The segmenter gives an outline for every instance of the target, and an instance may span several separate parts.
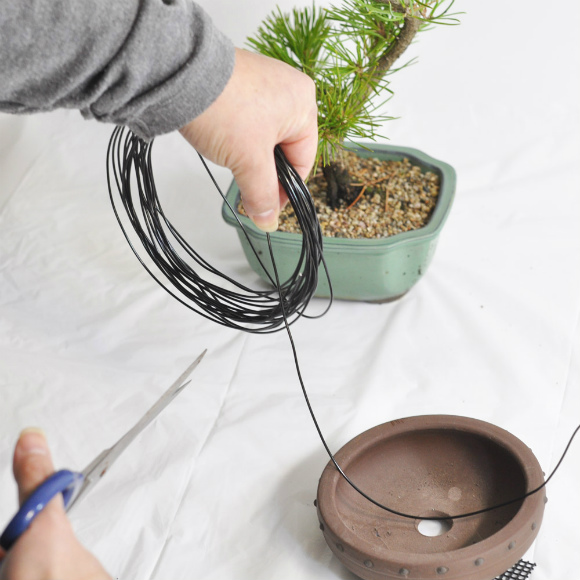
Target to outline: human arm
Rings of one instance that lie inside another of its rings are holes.
[[[316,105],[313,84],[307,76],[277,61],[234,49],[230,41],[214,27],[206,12],[189,0],[103,0],[96,2],[73,0],[21,0],[0,2],[0,110],[13,113],[27,113],[66,108],[78,108],[85,117],[127,126],[145,140],[181,128],[186,138],[208,158],[231,169],[238,180],[247,210],[259,226],[269,230],[274,229],[281,198],[286,199],[277,184],[273,155],[274,145],[281,143],[286,155],[305,178],[314,160],[317,139],[316,126]]]

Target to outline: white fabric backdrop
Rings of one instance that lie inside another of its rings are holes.
[[[253,336],[221,328],[192,313],[165,294],[141,268],[122,237],[109,206],[103,161],[111,127],[83,121],[75,111],[30,117],[0,116],[0,527],[17,507],[10,467],[13,444],[20,429],[30,424],[45,428],[58,467],[80,468],[127,430],[204,347],[209,350],[192,383],[140,438],[71,516],[77,533],[115,578],[165,580],[351,579],[323,542],[313,505],[317,481],[327,460],[303,404],[286,335]],[[459,0],[456,8],[466,11],[460,27],[430,31],[411,48],[421,62],[394,76],[390,114],[401,117],[384,128],[392,143],[416,147],[455,166],[459,176],[456,200],[428,274],[407,296],[393,304],[336,303],[324,319],[295,324],[294,333],[307,386],[329,444],[336,450],[359,432],[388,420],[419,414],[447,413],[477,417],[508,429],[532,448],[547,473],[552,469],[580,416],[580,308],[579,95],[578,6],[570,0],[553,8],[538,0],[508,2],[500,6]],[[177,135],[159,138],[153,163],[165,204],[180,228],[211,263],[252,284],[256,280],[244,262],[235,232],[221,222],[220,201],[191,150]],[[580,446],[578,441],[551,486],[544,524],[528,558],[538,563],[533,580],[578,579]],[[275,4],[260,0],[203,2],[224,31],[240,45]],[[214,169],[223,187],[231,180],[227,170]]]

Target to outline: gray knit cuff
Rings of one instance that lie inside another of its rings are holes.
[[[232,74],[235,61],[235,50],[231,41],[214,26],[210,18],[198,5],[181,0],[163,4],[149,1],[144,4],[141,16],[119,57],[123,63],[113,62],[111,68],[115,72],[114,79],[107,78],[103,93],[87,107],[80,110],[84,117],[127,126],[145,140],[181,128],[208,108],[223,91]],[[166,20],[162,23],[156,20],[156,12]],[[126,77],[121,73],[123,69],[128,71]]]
[[[128,110],[129,116],[126,123],[130,129],[145,140],[149,140],[156,136],[180,129],[207,109],[223,91],[232,74],[235,60],[235,51],[232,42],[213,26],[204,30],[205,39],[201,51],[165,84],[151,91],[140,102],[132,103]]]

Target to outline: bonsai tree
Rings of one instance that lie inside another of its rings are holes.
[[[457,24],[456,15],[449,12],[455,0],[342,0],[342,4],[326,9],[318,8],[313,4],[311,8],[294,9],[291,14],[283,14],[279,8],[266,18],[256,35],[248,40],[249,45],[258,52],[279,59],[309,75],[316,83],[317,91],[319,140],[316,165],[321,165],[328,185],[327,202],[331,207],[338,207],[340,198],[346,200],[355,195],[350,185],[350,179],[343,162],[345,140],[361,138],[374,139],[382,122],[391,118],[381,113],[381,109],[392,93],[389,87],[389,75],[411,63],[407,62],[395,70],[394,65],[419,32],[425,30],[434,24]]]

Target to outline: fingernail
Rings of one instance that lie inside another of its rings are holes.
[[[18,437],[32,433],[41,435],[44,437],[46,437],[44,430],[38,427],[26,427],[20,432],[20,436]]]
[[[278,220],[276,212],[273,210],[268,210],[268,211],[253,215],[250,215],[250,217],[257,227],[266,232],[273,232],[277,230],[278,226]]]
[[[19,443],[18,448],[19,452],[29,455],[34,454],[47,455],[46,438],[45,434],[42,429],[35,427],[27,427],[20,432],[19,439]]]

